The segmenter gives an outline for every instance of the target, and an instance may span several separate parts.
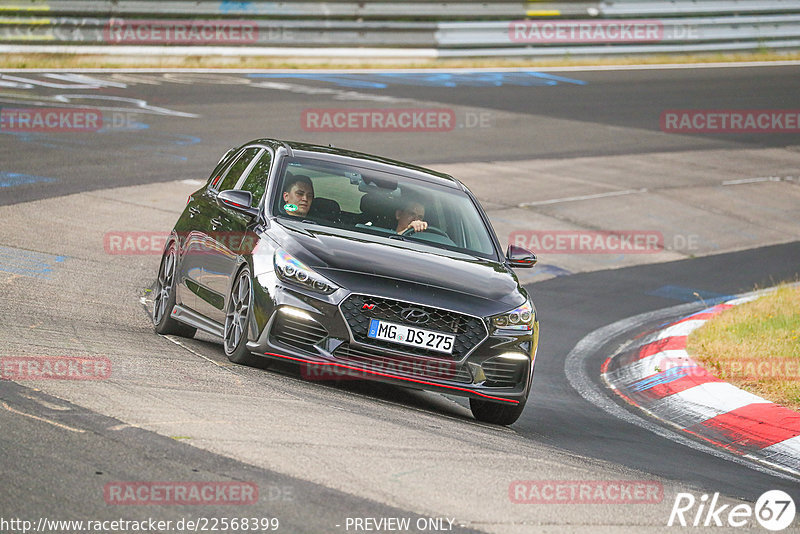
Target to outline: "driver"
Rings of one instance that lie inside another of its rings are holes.
[[[310,178],[304,175],[287,176],[283,191],[284,209],[290,215],[300,217],[305,217],[308,213],[314,198],[314,192],[313,185]]]
[[[396,233],[401,234],[406,231],[413,228],[414,232],[421,232],[427,230],[428,223],[423,220],[425,216],[425,206],[419,201],[413,198],[409,198],[403,200],[400,208],[396,210],[395,215],[397,222]]]

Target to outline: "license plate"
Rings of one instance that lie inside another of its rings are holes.
[[[371,319],[368,332],[369,338],[391,342],[435,351],[450,354],[452,353],[455,337],[456,336],[409,326],[392,323],[376,319]]]

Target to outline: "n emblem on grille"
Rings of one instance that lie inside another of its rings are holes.
[[[417,324],[424,324],[428,322],[430,318],[429,314],[423,310],[418,308],[405,308],[400,312],[400,316],[406,321],[410,323]]]
[[[376,305],[374,303],[370,303],[366,302],[362,305],[362,310],[372,310],[374,309]]]

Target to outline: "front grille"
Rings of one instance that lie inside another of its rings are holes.
[[[392,375],[401,375],[421,379],[444,380],[470,384],[473,380],[469,371],[455,362],[446,360],[408,356],[397,354],[389,354],[383,351],[367,347],[354,347],[349,344],[345,343],[334,352],[334,356],[338,359],[370,371]]]
[[[485,361],[481,364],[486,380],[484,384],[491,387],[511,387],[515,386],[520,382],[524,372],[527,368],[527,362],[523,361],[518,361],[500,358],[493,358]]]
[[[353,294],[342,302],[341,310],[357,342],[419,356],[426,356],[441,359],[460,360],[487,337],[488,333],[482,320],[471,316],[437,308],[384,298]],[[429,330],[456,334],[452,355],[420,348],[400,345],[367,337],[370,319],[379,319],[400,324],[409,324],[400,315],[403,310],[409,308],[415,308],[425,311],[429,317],[428,322],[416,326]],[[372,309],[364,309],[364,304],[373,305]]]
[[[323,326],[312,320],[306,320],[294,317],[284,313],[278,312],[271,330],[271,336],[274,340],[299,350],[315,352],[314,345],[320,342],[328,336],[328,333]]]

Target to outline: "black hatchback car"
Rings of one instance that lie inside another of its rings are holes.
[[[226,153],[203,187],[191,195],[164,248],[154,299],[153,319],[157,333],[191,336],[199,329],[222,338],[225,353],[233,363],[262,365],[271,358],[298,362],[304,377],[315,379],[364,378],[468,397],[472,412],[479,421],[511,425],[521,414],[531,389],[538,338],[536,308],[510,268],[532,266],[537,260],[531,252],[511,245],[505,255],[485,213],[467,188],[451,176],[384,158],[322,146],[260,138]]]

